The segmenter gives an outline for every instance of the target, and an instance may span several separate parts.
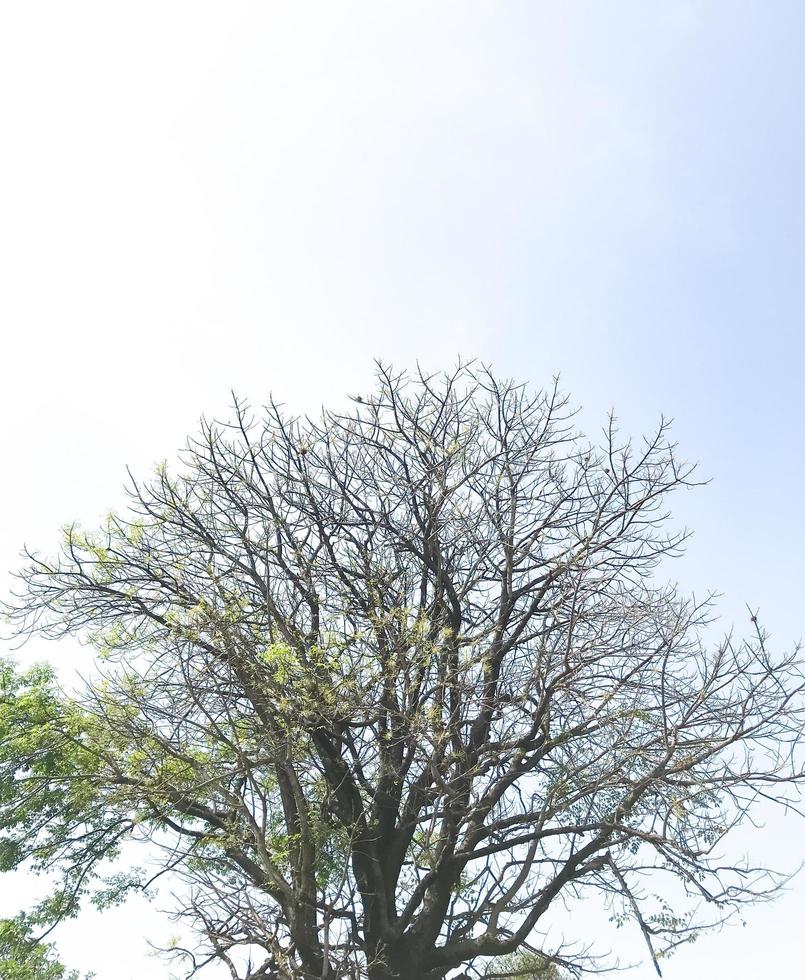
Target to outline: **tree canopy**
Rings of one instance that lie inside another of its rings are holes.
[[[79,636],[97,647],[97,672],[79,693],[63,693],[46,667],[20,672],[7,663],[0,677],[0,867],[35,867],[59,874],[58,888],[30,915],[44,927],[76,914],[84,901],[114,902],[167,876],[173,884],[174,914],[193,930],[193,942],[166,950],[192,973],[217,961],[236,978],[414,980],[501,974],[500,962],[549,976],[585,967],[586,941],[552,946],[547,926],[554,904],[596,900],[641,931],[655,965],[676,945],[779,885],[769,871],[724,861],[722,842],[758,798],[793,800],[802,777],[803,675],[798,650],[774,654],[755,619],[746,638],[709,639],[710,598],[699,602],[664,580],[658,564],[680,553],[686,536],[669,521],[669,499],[696,481],[692,467],[679,460],[665,421],[639,444],[621,438],[612,419],[596,443],[578,434],[568,401],[554,388],[535,392],[470,365],[444,375],[398,374],[380,365],[376,387],[345,410],[297,420],[273,402],[257,413],[238,400],[224,422],[204,421],[175,464],[129,486],[129,506],[91,534],[72,524],[55,559],[29,551],[7,612],[16,636]],[[143,868],[129,866],[138,845]]]

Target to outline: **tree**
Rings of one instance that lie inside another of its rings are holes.
[[[638,446],[620,439],[612,419],[598,447],[575,432],[573,414],[556,389],[536,393],[469,365],[443,376],[395,374],[380,366],[377,387],[346,412],[324,412],[318,420],[289,418],[273,401],[259,416],[238,401],[227,423],[203,422],[173,471],[162,465],[148,483],[131,479],[129,508],[92,535],[70,525],[57,559],[29,552],[8,614],[17,636],[85,636],[98,650],[98,674],[77,697],[59,692],[47,670],[3,676],[0,791],[3,867],[37,866],[61,873],[58,889],[36,913],[42,923],[73,915],[88,896],[108,903],[150,883],[146,872],[108,875],[140,842],[152,876],[171,875],[178,916],[197,930],[192,949],[173,948],[193,973],[209,962],[227,963],[233,977],[437,980],[459,970],[480,977],[496,959],[529,948],[540,962],[578,971],[582,952],[539,948],[554,904],[596,898],[641,930],[656,966],[664,952],[780,884],[773,874],[720,859],[720,843],[758,797],[792,800],[802,779],[803,677],[798,651],[773,656],[755,619],[749,638],[707,639],[711,600],[696,601],[658,578],[658,563],[679,554],[686,536],[668,523],[668,498],[694,482],[693,469],[678,459],[665,422]]]

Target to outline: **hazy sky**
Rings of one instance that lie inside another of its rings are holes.
[[[651,428],[661,411],[674,417],[681,448],[714,481],[685,500],[679,516],[696,530],[689,555],[674,573],[691,588],[723,590],[724,625],[746,623],[745,602],[757,607],[778,646],[794,643],[803,631],[803,314],[805,295],[805,5],[795,0],[397,3],[10,2],[0,3],[0,397],[2,401],[0,569],[13,568],[23,541],[48,550],[67,519],[92,521],[118,503],[126,463],[141,473],[175,452],[201,412],[222,412],[232,388],[259,404],[270,391],[301,412],[370,386],[373,358],[437,369],[473,355],[538,386],[558,372],[594,429],[613,405],[629,432]],[[780,901],[750,913],[747,926],[711,936],[667,962],[669,980],[752,980],[799,975],[805,879]],[[163,968],[144,957],[143,933],[162,939],[170,930],[138,907],[69,925],[60,943],[66,960],[107,980],[165,976]],[[805,857],[805,823],[772,821],[751,839],[753,851],[791,869]],[[643,956],[639,943],[601,927],[600,945]],[[0,914],[18,904],[21,883],[0,880]],[[72,647],[34,647],[26,656],[71,657]],[[625,976],[645,980],[654,973],[646,964]]]

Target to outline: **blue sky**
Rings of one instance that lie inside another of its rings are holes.
[[[593,430],[613,406],[627,431],[640,433],[663,412],[674,417],[683,454],[698,460],[712,483],[683,501],[678,517],[696,529],[689,554],[673,573],[692,588],[721,590],[725,625],[745,621],[744,602],[758,606],[776,644],[790,645],[803,633],[803,390],[805,282],[805,60],[805,6],[795,2],[644,2],[178,3],[76,3],[5,4],[0,11],[0,270],[2,457],[0,567],[13,568],[22,541],[47,548],[66,519],[91,521],[117,503],[126,463],[141,471],[172,455],[201,412],[222,411],[233,388],[259,403],[270,390],[297,410],[311,410],[371,384],[372,357],[437,368],[471,355],[538,386],[559,372]],[[667,963],[666,977],[740,980],[792,975],[802,967],[797,935],[805,894],[801,881],[779,903],[750,914],[747,927],[711,936]],[[144,955],[141,934],[160,926],[140,909],[71,925],[61,943],[66,958],[108,980],[162,975]],[[771,817],[752,848],[790,868],[805,858],[805,826]],[[14,905],[18,884],[0,882],[0,911]],[[31,651],[73,663],[76,652],[50,646]],[[625,939],[601,931],[602,946],[615,948]],[[645,965],[627,976],[639,980],[653,975]]]

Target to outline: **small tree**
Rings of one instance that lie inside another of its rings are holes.
[[[174,949],[193,972],[211,961],[226,963],[233,977],[437,980],[459,970],[480,977],[493,959],[538,946],[553,903],[597,898],[641,929],[655,963],[663,952],[779,884],[773,875],[719,859],[720,844],[758,796],[783,801],[795,795],[803,717],[801,665],[796,652],[773,657],[757,624],[749,638],[705,642],[709,606],[654,578],[660,560],[679,554],[685,535],[668,529],[668,497],[693,482],[692,469],[678,460],[664,423],[638,446],[620,439],[611,420],[599,447],[572,431],[572,414],[556,390],[536,393],[465,365],[450,375],[408,377],[380,367],[377,388],[346,413],[325,412],[319,420],[292,420],[273,402],[257,417],[240,401],[228,423],[203,423],[173,472],[162,466],[148,483],[132,482],[130,508],[92,535],[70,525],[58,559],[30,554],[8,613],[18,635],[84,636],[98,647],[99,672],[77,699],[58,692],[48,671],[3,674],[0,708],[0,821],[3,868],[35,865],[61,873],[61,885],[36,914],[45,922],[75,914],[86,894],[111,902],[148,881],[134,872],[102,882],[104,862],[126,842],[140,843],[158,873],[177,878],[175,912],[198,931],[193,950]],[[645,891],[645,876],[677,885],[675,913]],[[564,968],[584,965],[563,949]]]

